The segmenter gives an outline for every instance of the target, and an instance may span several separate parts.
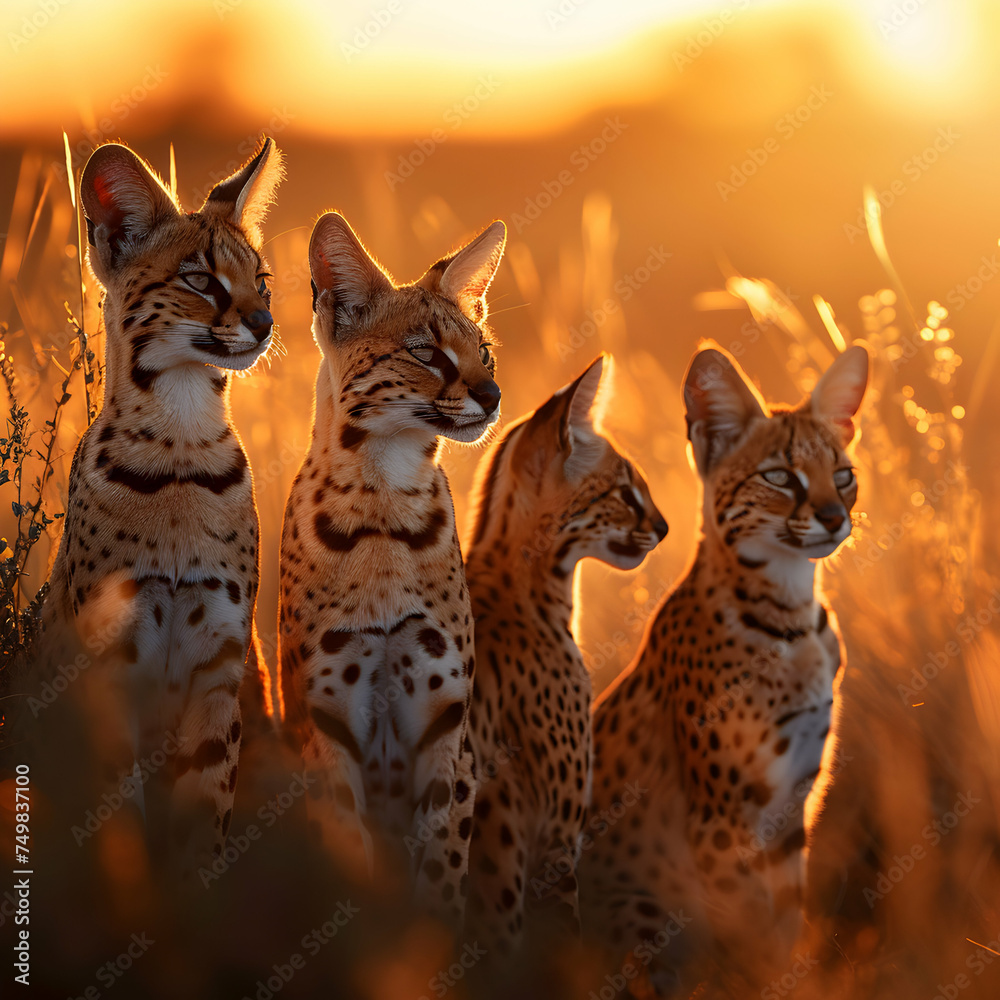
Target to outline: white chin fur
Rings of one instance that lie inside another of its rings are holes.
[[[230,370],[241,371],[252,367],[255,363],[266,351],[271,344],[272,336],[270,335],[258,345],[255,341],[252,347],[234,354],[213,356],[209,363],[216,367]]]
[[[468,443],[476,442],[485,434],[495,421],[484,419],[479,421],[461,426],[453,427],[445,431],[439,431],[440,436],[459,442]]]

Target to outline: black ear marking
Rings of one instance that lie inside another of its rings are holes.
[[[89,246],[96,246],[94,231],[94,222],[89,218],[85,218]]]
[[[311,291],[312,295],[312,309],[315,313],[317,301],[318,295],[318,291],[317,286],[314,280],[310,280]]]

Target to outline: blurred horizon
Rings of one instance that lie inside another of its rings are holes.
[[[15,308],[13,278],[43,280],[38,223],[64,229],[71,261],[76,228],[66,223],[65,127],[75,174],[97,143],[124,140],[168,179],[172,145],[181,202],[195,209],[213,184],[246,160],[261,134],[271,134],[284,152],[288,172],[265,228],[283,351],[235,386],[234,411],[257,474],[263,519],[279,524],[285,492],[309,437],[305,410],[319,354],[311,340],[305,248],[312,223],[325,209],[339,208],[398,281],[406,281],[496,217],[508,224],[508,252],[491,292],[491,320],[498,338],[504,420],[518,417],[576,375],[602,349],[617,355],[615,385],[628,404],[608,407],[608,426],[646,471],[673,531],[648,564],[650,574],[675,579],[693,551],[697,483],[687,465],[679,384],[691,352],[707,337],[740,350],[740,361],[770,400],[794,402],[799,396],[780,335],[760,331],[742,301],[722,290],[734,273],[769,277],[823,337],[812,296],[820,293],[845,328],[860,336],[859,300],[885,283],[867,236],[861,191],[872,185],[897,270],[916,303],[940,300],[962,331],[966,364],[954,377],[984,408],[971,434],[992,424],[997,400],[972,380],[988,350],[1000,288],[994,284],[1000,193],[990,167],[1000,162],[1000,130],[980,128],[1000,99],[1000,64],[988,56],[1000,39],[1000,8],[972,0],[943,5],[928,2],[641,2],[622,13],[600,0],[515,2],[500,13],[445,0],[412,5],[396,0],[337,5],[228,0],[137,7],[111,0],[83,5],[37,0],[5,6],[3,22],[11,55],[0,63],[0,83],[17,97],[0,118],[0,231],[4,236],[0,306]],[[479,449],[446,449],[461,525]],[[20,316],[40,343],[65,342],[60,302],[40,317]],[[590,564],[583,571],[590,587],[635,588],[630,577]],[[274,588],[266,551],[260,610],[262,632],[273,628]],[[14,219],[18,192],[49,195],[43,212]],[[635,634],[600,681],[625,664],[639,638]],[[74,410],[62,431],[67,450],[81,428]],[[980,490],[997,480],[992,466],[974,470]],[[582,644],[601,639],[584,617]],[[97,288],[88,276],[91,321]]]
[[[251,460],[262,530],[258,630],[274,669],[278,544],[285,499],[308,444],[318,350],[312,340],[307,243],[321,212],[337,208],[398,282],[408,281],[498,217],[508,224],[508,247],[488,297],[503,399],[501,425],[537,407],[605,350],[615,358],[604,411],[607,430],[643,470],[671,532],[636,572],[622,573],[589,559],[579,572],[577,636],[598,693],[631,661],[651,612],[685,570],[696,546],[700,486],[689,464],[680,385],[692,353],[708,338],[730,350],[769,402],[797,403],[842,344],[863,338],[873,347],[873,375],[858,442],[859,496],[854,536],[820,574],[846,639],[845,737],[849,759],[818,854],[832,913],[825,972],[796,987],[804,998],[921,996],[956,981],[973,941],[994,941],[999,923],[1000,700],[993,604],[1000,575],[1000,553],[989,527],[1000,477],[994,454],[1000,395],[990,389],[1000,361],[1000,59],[1000,5],[983,0],[635,0],[516,0],[501,6],[446,0],[179,0],[169,6],[110,0],[16,0],[0,10],[0,87],[7,98],[0,125],[0,345],[37,433],[59,412],[45,509],[63,510],[71,455],[88,419],[73,310],[101,357],[100,288],[86,268],[81,304],[78,221],[67,180],[65,131],[74,183],[93,147],[123,140],[170,183],[172,152],[181,204],[195,210],[214,184],[242,164],[265,133],[284,151],[287,174],[264,226],[280,347],[233,387],[233,418]],[[901,889],[876,907],[863,895],[966,788],[988,800]],[[485,449],[446,444],[442,450],[464,543],[473,472]],[[21,583],[27,600],[42,583],[59,537],[57,522],[31,551]],[[12,540],[19,524],[3,500],[0,533]],[[953,645],[955,669],[926,674]],[[26,458],[25,491],[42,463]]]

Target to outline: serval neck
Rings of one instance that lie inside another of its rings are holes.
[[[131,430],[130,440],[137,445],[154,440],[203,448],[231,434],[229,404],[230,374],[207,364],[189,363],[154,370],[132,363],[139,354],[139,345],[163,333],[154,327],[130,337],[120,329],[114,329],[109,321],[107,342],[105,405],[95,423],[105,426],[122,418]]]
[[[311,449],[316,461],[337,480],[337,472],[346,482],[348,475],[363,492],[412,497],[429,490],[435,480],[444,475],[435,460],[438,453],[438,439],[432,430],[405,430],[389,436],[369,434],[339,404],[334,395],[328,366],[326,360],[320,364],[316,385],[316,415]]]
[[[492,588],[527,607],[544,607],[569,621],[573,600],[573,581],[577,558],[562,536],[558,517],[548,512],[541,516],[526,503],[524,495],[507,480],[506,470],[499,470],[495,480],[487,484],[488,493],[484,497],[476,517],[467,564],[467,575],[481,591]]]
[[[690,576],[705,588],[713,587],[717,590],[727,590],[739,602],[750,602],[760,606],[764,615],[769,608],[785,614],[800,611],[809,612],[816,602],[816,563],[792,551],[785,553],[772,551],[755,559],[739,553],[715,532],[705,531],[702,535]]]

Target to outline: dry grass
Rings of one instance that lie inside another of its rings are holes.
[[[880,225],[871,212],[872,242],[892,285],[862,299],[854,333],[818,298],[818,315],[808,318],[772,283],[728,275],[728,291],[747,302],[761,335],[804,393],[842,344],[863,337],[877,359],[857,451],[863,510],[851,541],[828,566],[823,581],[841,621],[850,660],[844,684],[843,766],[815,840],[814,946],[824,964],[775,996],[877,998],[930,997],[962,973],[971,979],[964,996],[996,995],[992,968],[977,975],[967,961],[977,948],[1000,937],[997,801],[1000,737],[998,552],[988,527],[994,504],[978,494],[964,428],[975,421],[996,370],[993,351],[963,399],[954,392],[962,330],[951,330],[937,302],[918,317],[889,259]],[[154,927],[166,944],[137,966],[131,986],[147,995],[238,996],[324,919],[331,900],[353,897],[375,918],[353,927],[295,982],[302,996],[335,982],[344,995],[401,998],[434,994],[429,981],[447,962],[447,944],[433,929],[396,912],[378,892],[363,897],[303,845],[289,816],[189,913],[179,916],[144,866],[136,829],[121,823],[79,849],[59,830],[44,838],[51,872],[63,881],[36,904],[55,915],[44,940],[49,983],[80,990],[92,982],[95,961],[114,955],[137,927]],[[3,369],[11,413],[0,448],[3,530],[0,692],[28,655],[43,581],[55,548],[73,448],[100,404],[102,337],[96,286],[81,294],[78,215],[57,169],[30,152],[23,158],[0,268]],[[519,398],[540,401],[603,348],[617,354],[613,429],[626,445],[656,458],[647,469],[655,497],[692,496],[675,382],[656,357],[633,346],[621,310],[581,337],[570,338],[613,295],[616,234],[611,203],[595,195],[585,203],[580,236],[568,241],[557,272],[541,273],[526,242],[512,242],[508,262],[526,306],[517,316],[535,350],[517,363]],[[277,541],[285,495],[309,434],[302,403],[319,355],[297,350],[241,383],[234,406],[257,479],[263,534],[261,634],[272,658]],[[680,569],[678,553],[659,553],[630,577],[589,566],[581,584],[583,645],[600,688],[628,661],[648,615]],[[306,232],[290,232],[270,246],[283,321],[308,325],[308,285],[301,274]],[[428,199],[413,233],[427,247],[459,238],[463,228],[442,199]],[[272,765],[259,786],[243,775],[244,810],[231,827],[238,835],[281,780]],[[581,983],[602,973],[585,962],[558,987],[535,979],[518,996],[587,995]],[[479,454],[455,449],[446,456],[460,515]],[[872,906],[870,892],[918,844],[926,854]],[[934,842],[925,832],[942,821],[963,794],[981,801]],[[665,505],[674,534],[691,535],[695,510]],[[943,666],[918,691],[913,672],[944,657]],[[189,950],[210,940],[216,959],[192,962]],[[494,300],[496,317],[515,304]]]

